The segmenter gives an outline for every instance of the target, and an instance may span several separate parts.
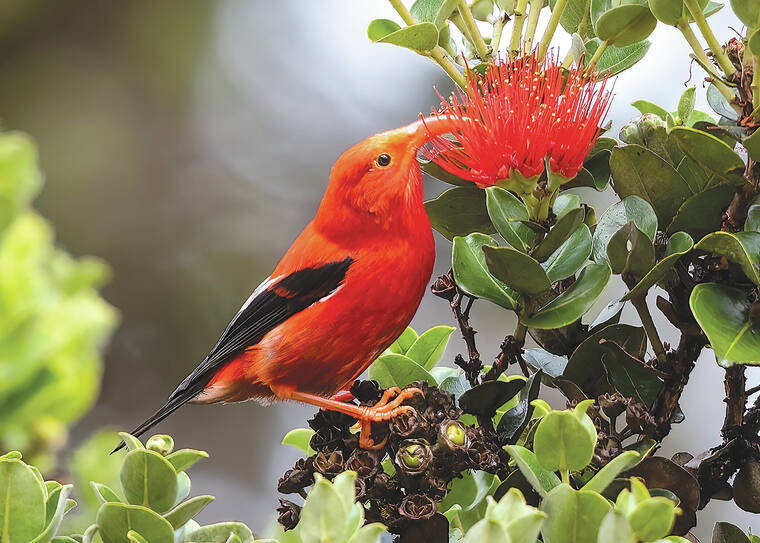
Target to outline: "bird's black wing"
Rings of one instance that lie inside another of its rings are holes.
[[[152,416],[132,431],[132,435],[139,436],[167,417],[182,405],[199,395],[222,367],[247,348],[259,342],[265,334],[294,315],[332,293],[342,284],[349,268],[354,261],[350,256],[341,261],[330,262],[319,266],[305,268],[284,276],[265,281],[251,296],[230,322],[218,341],[203,361],[184,379],[170,396],[166,404]],[[116,450],[122,447],[123,442]]]

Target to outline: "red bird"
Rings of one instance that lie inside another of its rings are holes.
[[[375,407],[362,407],[330,397],[347,387],[402,333],[415,314],[432,273],[434,258],[434,244],[431,226],[423,205],[422,175],[416,156],[420,147],[432,137],[448,132],[448,121],[442,118],[426,118],[401,128],[377,134],[348,149],[333,166],[326,192],[314,219],[304,229],[271,274],[244,303],[204,360],[181,382],[164,406],[131,433],[138,437],[186,403],[238,402],[253,399],[267,405],[275,400],[294,400],[350,415],[362,422],[361,445],[370,448],[369,423],[387,420],[412,408],[399,405],[418,389],[389,390]]]

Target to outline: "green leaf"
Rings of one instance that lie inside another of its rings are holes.
[[[466,392],[460,397],[459,402],[460,406],[464,412],[477,415],[488,415],[492,416],[498,408],[507,402],[520,392],[525,387],[525,381],[519,379],[508,381],[507,382],[498,380],[486,381],[472,388]]]
[[[231,534],[237,535],[241,543],[254,543],[254,537],[250,530],[245,524],[238,522],[221,522],[211,525],[203,526],[186,535],[184,543],[224,543],[228,541]]]
[[[696,99],[695,93],[696,87],[689,87],[684,92],[680,98],[677,111],[681,122],[685,124],[690,117],[694,110]]]
[[[165,457],[166,459],[172,466],[177,473],[186,470],[199,460],[204,458],[208,458],[208,452],[191,449],[181,449],[170,454]]]
[[[448,326],[436,326],[423,333],[412,345],[405,355],[410,358],[429,371],[436,365],[446,348],[451,334],[455,328]]]
[[[44,531],[31,541],[31,543],[48,543],[57,532],[61,525],[64,515],[70,508],[67,504],[73,500],[68,500],[74,485],[68,484],[56,489],[55,493],[51,495],[51,499],[55,499],[55,502],[49,504],[49,508],[52,512],[47,521]]]
[[[653,103],[646,100],[638,100],[630,104],[635,108],[642,114],[652,113],[658,116],[664,121],[667,119],[668,111],[658,105]]]
[[[588,25],[587,19],[589,8],[589,0],[568,0],[562,12],[560,19],[561,26],[570,34],[591,29],[581,28]],[[550,0],[550,6],[553,12],[557,0]]]
[[[670,499],[663,497],[652,497],[637,505],[628,516],[630,524],[637,538],[642,541],[651,541],[668,535],[672,529],[675,519],[675,505]]]
[[[751,158],[755,161],[760,161],[760,130],[756,130],[752,135],[744,139],[742,143]],[[755,32],[756,41],[760,42],[760,31]],[[759,52],[756,56],[760,56]]]
[[[646,54],[652,43],[647,40],[643,40],[625,46],[609,45],[597,62],[594,69],[598,73],[613,76],[618,74],[630,68],[641,60]],[[584,59],[585,64],[587,65],[601,43],[601,39],[595,38],[585,43],[587,53]]]
[[[512,543],[535,543],[539,535],[541,524],[546,515],[535,508],[528,505],[521,492],[515,488],[511,488],[496,502],[490,495],[487,499],[486,519],[492,520],[502,525],[511,539]]]
[[[736,15],[748,28],[753,29],[760,28],[760,5],[754,0],[731,0],[731,5],[733,10]]]
[[[497,431],[500,437],[504,439],[509,443],[514,443],[521,436],[532,416],[535,407],[530,403],[537,398],[540,388],[542,372],[540,369],[530,377],[520,391],[517,403],[500,418],[497,427]]]
[[[728,145],[717,137],[693,128],[681,127],[676,127],[669,134],[686,155],[712,172],[731,180],[732,176],[741,176],[745,166],[740,156]]]
[[[747,214],[747,217],[744,226],[744,231],[756,232],[760,232],[760,204],[754,204],[749,207]]]
[[[626,516],[619,512],[612,510],[607,513],[602,522],[599,529],[598,539],[598,543],[637,543],[638,540],[635,536]]]
[[[714,112],[721,116],[733,121],[738,121],[738,113],[718,89],[712,82],[708,87],[706,94],[707,101]]]
[[[485,245],[492,246],[496,245],[495,240],[489,236],[478,233],[463,237],[456,237],[453,242],[452,253],[452,267],[456,283],[466,294],[477,297],[486,299],[508,309],[514,309],[517,305],[517,294],[492,276],[488,271],[482,247]]]
[[[173,506],[177,505],[185,499],[189,495],[191,488],[191,482],[189,477],[185,471],[177,473],[177,488],[178,486],[177,494],[174,501]]]
[[[683,0],[649,0],[649,7],[655,17],[660,21],[671,26],[676,26],[683,21],[689,16]]]
[[[484,191],[476,188],[466,187],[457,187],[446,191],[435,199],[425,202],[425,207],[433,227],[447,239],[452,240],[456,236],[466,236],[472,233],[477,232],[488,234],[495,232],[487,211]]]
[[[314,455],[315,451],[310,446],[310,441],[315,432],[315,431],[310,428],[298,428],[290,431],[283,437],[281,444],[295,447],[303,452],[308,456]]]
[[[369,369],[369,375],[370,379],[376,380],[382,388],[398,387],[402,388],[415,381],[425,381],[432,385],[436,385],[436,382],[427,370],[410,358],[403,355],[395,354],[386,354],[379,357],[373,362]]]
[[[159,513],[167,511],[173,506],[177,491],[177,481],[176,472],[169,461],[156,452],[144,449],[136,449],[129,452],[124,458],[120,474],[120,478],[125,497],[130,504],[146,506]],[[135,530],[143,534],[150,537],[141,530]]]
[[[184,525],[206,507],[210,503],[215,499],[212,495],[201,495],[190,499],[176,507],[163,516],[172,526],[175,531]]]
[[[386,19],[378,19],[372,21],[368,28],[367,34],[370,40],[377,43],[387,43],[407,48],[419,53],[424,54],[435,48],[438,43],[438,29],[434,23],[424,22],[401,28],[398,24]]]
[[[707,336],[719,364],[726,367],[736,364],[760,365],[760,327],[751,311],[751,305],[744,291],[715,283],[703,283],[696,286],[692,291],[689,302],[693,315]]]
[[[597,493],[583,490],[579,491],[573,490],[568,484],[562,484],[553,489],[546,497],[541,504],[541,510],[547,513],[548,517],[544,522],[541,529],[544,543],[587,543],[597,541],[600,525],[610,509],[607,500]]]
[[[379,543],[382,535],[386,532],[385,526],[379,523],[373,523],[362,526],[349,540],[348,543]]]
[[[621,453],[610,461],[591,478],[582,488],[582,490],[591,491],[602,493],[613,480],[621,473],[636,465],[642,456],[637,452],[633,451],[626,451]]]
[[[512,541],[502,525],[493,520],[485,519],[481,519],[470,528],[464,538],[462,543],[512,543]]]
[[[588,259],[592,250],[592,237],[588,226],[582,224],[563,244],[541,264],[550,282],[555,282],[571,276],[578,271],[581,267]]]
[[[643,277],[622,299],[623,301],[638,297],[644,296],[648,290],[666,276],[669,271],[674,267],[680,257],[690,252],[694,245],[693,240],[690,235],[684,232],[677,232],[668,239],[665,255],[655,266],[652,270]]]
[[[615,191],[623,198],[632,195],[640,196],[651,204],[661,224],[668,224],[681,205],[692,193],[686,182],[670,164],[659,156],[645,148],[638,145],[628,145],[613,149],[610,162]]]
[[[483,251],[490,274],[510,288],[522,294],[529,295],[537,294],[550,289],[551,284],[546,274],[538,261],[524,253],[510,247],[495,247],[483,246]]]
[[[613,273],[630,275],[637,280],[642,277],[654,267],[655,260],[654,247],[652,241],[647,235],[637,228],[633,222],[629,222],[613,235],[607,247],[608,260]]]
[[[123,432],[119,432],[118,434],[124,442],[128,451],[144,449],[144,446],[140,440],[130,434]]]
[[[747,277],[757,285],[760,285],[760,232],[740,232],[734,233],[718,231],[707,235],[695,245],[695,249],[702,250],[726,257],[729,260],[739,265]]]
[[[556,198],[552,208],[557,220],[559,220],[572,210],[582,207],[582,202],[580,196],[576,194],[565,192],[559,194]]]
[[[408,326],[397,339],[393,342],[389,348],[390,351],[397,354],[405,354],[417,339],[418,335],[414,329]]]
[[[520,221],[528,220],[529,216],[526,206],[519,198],[507,190],[499,187],[488,187],[486,191],[486,202],[488,214],[495,228],[511,246],[523,252],[527,252],[534,240],[536,235],[532,230]]]
[[[443,27],[449,17],[457,7],[457,0],[416,0],[412,5],[410,9],[410,13],[416,22],[431,22],[435,24],[437,28]]]
[[[138,533],[133,530],[131,530],[127,532],[127,536],[128,540],[132,543],[149,543],[147,540]]]
[[[114,502],[119,503],[122,501],[114,491],[108,487],[108,486],[91,481],[90,484],[100,504],[108,502]]]
[[[561,216],[545,238],[532,253],[533,258],[539,261],[543,262],[567,240],[580,226],[583,222],[585,211],[581,208],[575,208]]]
[[[505,448],[517,465],[521,472],[534,488],[542,497],[560,484],[560,480],[554,472],[543,468],[532,451],[524,447],[516,445],[508,445]]]
[[[650,11],[646,1],[642,3],[636,0],[632,0],[625,5],[615,0],[591,0],[591,11],[595,32],[600,39],[618,46],[629,45],[646,39],[653,31],[656,26],[657,21]]]
[[[578,471],[584,468],[591,462],[596,442],[596,431],[587,432],[583,422],[573,412],[569,411],[551,411],[542,418],[535,432],[533,449],[537,459],[543,468],[552,471]]]
[[[681,206],[667,229],[668,234],[682,230],[686,232],[696,239],[721,228],[722,214],[733,197],[735,190],[732,185],[724,183],[705,190],[688,198]]]
[[[530,316],[519,318],[523,324],[530,327],[540,329],[549,329],[558,328],[572,323],[584,315],[591,307],[604,289],[611,275],[610,268],[605,264],[592,264],[586,266],[581,272],[577,280],[565,291]]]
[[[332,541],[344,541],[350,534],[346,533],[347,529],[346,516],[348,512],[343,501],[329,481],[323,478],[318,478],[312,489],[309,493],[301,513],[299,525],[300,536],[304,543],[320,543]]]
[[[173,532],[171,524],[155,512],[145,507],[137,505],[118,504],[109,502],[101,506],[97,514],[97,520],[98,532],[104,543],[130,543],[127,533],[132,530],[140,534],[152,543],[173,543]]]
[[[639,359],[632,356],[616,343],[610,342],[602,343],[606,350],[602,356],[602,361],[611,383],[623,396],[633,398],[646,407],[650,407],[662,388],[663,382],[654,369],[646,365]]]
[[[422,171],[427,174],[439,180],[452,185],[473,188],[474,186],[473,182],[459,177],[445,170],[434,162],[428,161],[426,162],[422,161]]]
[[[608,262],[607,253],[607,247],[611,238],[618,230],[629,222],[633,222],[637,228],[646,234],[650,239],[654,239],[658,224],[657,218],[651,206],[643,199],[637,196],[629,196],[609,207],[601,217],[594,232],[593,239],[592,256],[595,263]]]
[[[44,531],[46,519],[45,494],[43,485],[35,475],[31,468],[21,461],[10,456],[0,460],[0,540],[4,543],[26,543],[33,540]]]

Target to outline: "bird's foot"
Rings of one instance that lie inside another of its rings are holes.
[[[387,440],[387,434],[381,442],[377,443],[372,439],[371,428],[373,422],[385,422],[403,414],[411,415],[417,412],[412,406],[402,405],[403,402],[413,397],[417,394],[422,395],[422,391],[418,388],[411,387],[401,390],[397,387],[391,387],[384,392],[380,400],[374,406],[366,406],[360,407],[363,411],[358,423],[360,428],[359,445],[362,449],[377,450],[383,448]]]

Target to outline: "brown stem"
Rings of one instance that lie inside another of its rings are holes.
[[[482,365],[475,341],[475,336],[476,332],[469,323],[469,312],[472,306],[473,299],[469,296],[466,308],[462,310],[462,302],[465,296],[463,293],[459,292],[452,300],[450,304],[460,331],[467,347],[469,360],[465,361],[460,355],[454,361],[465,371],[465,375],[471,386],[476,386],[479,381],[479,376],[482,369]]]
[[[726,397],[725,399],[726,407],[724,422],[721,432],[725,442],[735,438],[742,425],[746,406],[746,379],[744,366],[740,365],[736,365],[726,369],[724,382]]]

